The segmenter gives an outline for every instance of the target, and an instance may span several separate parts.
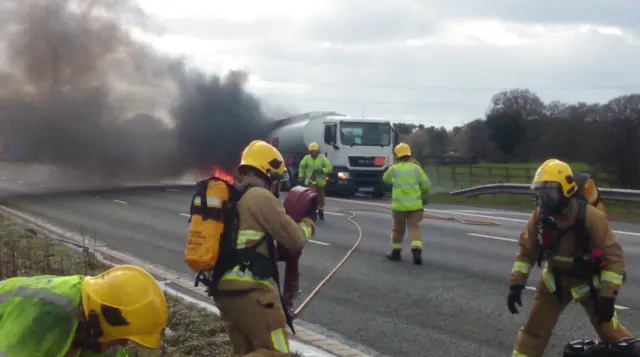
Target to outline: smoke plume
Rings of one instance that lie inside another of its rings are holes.
[[[188,66],[184,61],[164,55],[132,37],[130,30],[153,31],[153,23],[135,3],[127,0],[3,0],[0,6],[0,34],[4,47],[0,48],[0,136],[4,155],[26,162],[44,163],[71,169],[110,180],[149,179],[173,177],[192,169],[206,169],[214,165],[229,168],[237,162],[239,153],[248,142],[265,134],[271,120],[264,114],[260,101],[245,90],[247,78],[243,72],[234,72],[222,77],[203,73]]]

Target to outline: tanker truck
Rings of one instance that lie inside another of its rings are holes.
[[[393,150],[399,139],[389,119],[369,117],[352,117],[334,112],[310,112],[276,121],[268,137],[271,143],[280,150],[286,160],[287,176],[277,189],[286,191],[298,184],[298,170],[300,162],[308,152],[308,145],[314,141],[320,146],[320,153],[325,155],[333,165],[333,171],[327,175],[326,193],[330,195],[349,197],[361,191],[379,199],[391,188],[382,181],[382,175],[389,166],[393,164]]]

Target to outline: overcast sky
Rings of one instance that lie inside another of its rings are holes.
[[[188,55],[196,65],[208,71],[219,73],[236,68],[246,68],[252,73],[250,89],[274,106],[280,106],[294,114],[315,110],[331,110],[353,115],[382,116],[398,121],[450,127],[463,124],[483,115],[493,94],[505,88],[527,87],[535,91],[546,101],[557,99],[565,101],[605,101],[620,94],[640,91],[640,0],[374,0],[234,0],[140,0],[141,5],[165,25],[165,34],[153,42],[164,50]]]

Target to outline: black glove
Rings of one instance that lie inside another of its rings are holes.
[[[522,299],[521,301],[522,290],[526,287],[523,285],[511,285],[509,293],[507,299],[507,304],[509,311],[513,314],[518,314],[519,312],[516,307],[516,302],[522,308]]]
[[[597,300],[596,305],[595,312],[600,324],[605,323],[611,321],[614,315],[615,309],[615,298],[609,297],[600,296]]]

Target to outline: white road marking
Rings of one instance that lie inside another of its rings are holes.
[[[315,240],[309,239],[310,244],[311,243],[314,243],[319,245],[328,246],[332,244],[328,243]]]
[[[123,204],[129,204],[125,201],[118,200],[114,200],[112,201],[118,203]]]
[[[179,189],[165,188],[166,191],[173,192],[180,192],[180,191]]]
[[[190,217],[190,215],[185,213],[178,213],[179,215],[187,217]]]
[[[512,218],[497,216],[493,216],[477,214],[462,212],[464,211],[448,210],[450,211],[444,210],[431,209],[425,208],[425,211],[429,211],[437,213],[442,213],[455,215],[459,215],[482,218],[489,219],[508,221],[510,222],[527,223],[527,220]],[[351,200],[336,198],[327,198],[330,200],[334,200],[340,202],[367,205],[377,207],[391,208],[392,207],[388,204],[379,203],[356,200]],[[640,233],[624,231],[614,230],[613,232],[616,234],[621,234],[635,236],[640,236]]]
[[[518,242],[518,240],[516,239],[499,237],[488,235],[481,234],[475,233],[467,233],[467,235],[472,236],[490,239],[497,240],[513,242]]]
[[[630,308],[625,306],[618,305],[614,305],[615,308],[619,310],[630,310]],[[529,286],[525,287],[527,290],[536,291],[536,287],[532,287]]]
[[[324,213],[329,215],[344,216],[344,214],[343,213],[335,212],[325,211]]]

